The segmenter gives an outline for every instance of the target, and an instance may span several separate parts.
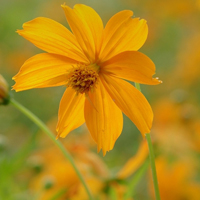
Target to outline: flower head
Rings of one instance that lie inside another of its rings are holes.
[[[21,68],[18,74],[13,78],[16,83],[13,87],[16,91],[20,91],[35,88],[39,88],[66,85],[66,90],[61,100],[59,109],[57,129],[58,137],[65,137],[68,133],[81,125],[85,122],[93,138],[96,142],[98,146],[98,151],[103,150],[103,154],[112,149],[117,139],[122,132],[123,122],[122,112],[130,118],[144,136],[144,134],[150,132],[153,116],[152,110],[148,102],[142,93],[124,79],[138,83],[154,85],[161,83],[157,78],[151,78],[155,71],[155,65],[148,57],[137,51],[144,43],[147,37],[148,30],[147,25],[145,20],[137,18],[132,18],[133,12],[129,10],[122,11],[114,15],[108,22],[104,28],[102,21],[98,14],[91,8],[81,4],[76,4],[73,9],[65,5],[61,5],[64,11],[71,31],[51,19],[40,17],[28,22],[23,25],[23,30],[18,30],[17,32],[36,46],[47,52],[36,55],[27,60]]]

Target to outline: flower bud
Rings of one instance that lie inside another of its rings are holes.
[[[9,94],[9,88],[7,83],[1,74],[0,75],[0,105],[3,104],[3,105],[7,105],[9,102],[10,97]]]

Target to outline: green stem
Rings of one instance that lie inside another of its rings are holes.
[[[156,171],[155,161],[153,148],[150,135],[148,132],[146,135],[145,134],[147,140],[149,151],[150,162],[152,174],[154,187],[155,194],[156,200],[160,200],[160,196],[159,191],[158,183]],[[141,92],[140,84],[139,83],[135,83],[135,87]]]
[[[149,150],[149,153],[151,168],[152,173],[154,188],[156,200],[160,200],[160,196],[159,191],[158,183],[156,171],[155,161],[153,149],[151,138],[149,133],[147,133],[146,136],[147,141]]]
[[[88,187],[83,177],[78,169],[75,164],[73,160],[73,159],[69,153],[60,141],[55,139],[55,136],[47,127],[41,120],[26,108],[19,103],[13,99],[10,99],[10,103],[14,106],[24,114],[30,119],[48,135],[55,144],[61,150],[64,155],[69,161],[73,167],[76,173],[83,185],[88,195],[90,200],[92,200],[92,196]]]

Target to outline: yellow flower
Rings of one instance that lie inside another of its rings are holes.
[[[176,160],[175,162],[171,162],[169,163],[166,158],[162,157],[163,158],[157,158],[156,162],[158,178],[160,194],[162,200],[176,200],[187,199],[198,200],[199,198],[200,185],[198,181],[194,179],[197,175],[195,173],[195,163],[190,162],[186,162],[182,160]],[[153,195],[153,188],[152,183],[149,183],[150,186],[152,191],[152,197]]]
[[[65,5],[62,5],[69,25],[72,32],[60,24],[50,19],[46,18],[40,17],[28,22],[23,25],[23,30],[18,30],[17,32],[36,46],[49,53],[42,53],[34,56],[27,60],[21,68],[18,74],[13,78],[16,83],[13,87],[16,91],[20,91],[35,88],[40,88],[64,85],[67,87],[60,103],[57,128],[58,136],[65,137],[68,133],[81,125],[85,122],[93,138],[96,142],[98,146],[98,151],[103,150],[103,154],[112,149],[116,140],[122,132],[123,122],[122,112],[130,118],[144,136],[144,134],[150,132],[153,116],[152,110],[148,102],[141,92],[123,79],[144,84],[156,85],[160,83],[159,79],[151,77],[155,72],[155,65],[148,57],[137,51],[144,43],[147,37],[148,30],[147,25],[145,20],[137,18],[132,18],[133,12],[129,10],[122,11],[114,15],[108,22],[105,28],[99,15],[91,8],[81,4],[76,4],[73,9]]]
[[[58,153],[58,149],[53,148],[51,147],[37,152],[29,159],[29,163],[36,166],[41,168],[38,174],[34,174],[33,178],[31,179],[29,188],[33,196],[34,194],[37,196],[37,200],[44,200],[55,199],[64,200],[69,199],[74,200],[76,199],[83,200],[87,199],[88,196],[77,175],[71,164],[63,158],[63,155]],[[106,166],[103,162],[97,155],[93,153],[88,150],[82,151],[78,150],[80,151],[74,152],[74,156],[76,164],[83,175],[86,182],[93,196],[97,196],[103,188],[103,181],[99,177],[104,173],[108,175]],[[59,196],[59,199],[54,197]],[[101,171],[98,169],[101,168]],[[94,165],[98,165],[98,167]]]

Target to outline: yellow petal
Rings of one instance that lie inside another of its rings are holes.
[[[99,81],[98,85],[94,92],[89,93],[89,97],[90,101],[86,98],[84,114],[85,112],[85,118],[86,124],[93,138],[97,143],[99,152],[102,149],[104,156],[106,152],[113,149],[115,142],[121,133],[122,132],[123,122],[122,112],[120,110],[115,104],[105,89],[101,82],[102,81]]]
[[[144,140],[140,145],[138,150],[136,154],[126,162],[122,169],[117,173],[117,177],[120,179],[123,179],[129,177],[131,175],[142,165],[146,158],[148,154],[148,146],[146,140]]]
[[[88,61],[81,49],[74,36],[67,28],[55,21],[47,18],[41,17],[32,20],[28,22],[23,24],[23,30],[17,30],[18,34],[22,36],[31,42],[36,46],[41,49],[48,52],[49,53],[53,53],[63,55],[71,58],[76,60],[80,62],[88,62]]]
[[[70,87],[68,87],[65,92],[61,100],[59,108],[58,117],[57,131],[58,133],[57,137],[65,137],[68,133],[77,128],[83,124],[85,120],[84,119],[84,106],[85,98],[83,94],[76,94],[76,92]]]
[[[130,11],[122,11],[113,16],[108,22],[104,31],[104,38],[100,55],[100,60],[107,60],[120,53],[126,51],[136,51],[143,45],[146,40],[148,32],[148,28],[145,20],[137,18],[132,19],[131,17],[133,13]]]
[[[140,83],[145,84],[155,85],[161,83],[157,78],[152,78],[152,75],[156,74],[155,73],[155,66],[151,59],[149,58],[145,55],[139,52],[135,51],[126,51],[128,52],[123,52],[115,56],[102,64],[101,65],[101,70],[111,74],[118,77],[131,81]]]
[[[129,83],[121,79],[117,78],[107,75],[101,75],[102,77],[101,79],[106,89],[116,104],[124,113],[124,114],[128,116],[140,131],[144,138],[145,134],[150,132],[151,126],[152,126],[153,114],[151,107],[146,99],[142,93]]]
[[[47,53],[43,53],[34,56],[27,60],[23,65],[17,75],[13,77],[16,83],[13,87],[14,90],[19,91],[35,88],[39,88],[48,87],[58,86],[66,84],[67,79],[66,75],[68,70],[72,67],[73,64],[77,64],[75,63],[77,62],[64,56],[62,56],[54,54]]]
[[[128,20],[133,14],[133,12],[129,10],[124,10],[122,11],[121,11],[117,13],[112,17],[111,18],[106,25],[105,30],[104,28],[104,33],[103,44],[102,48],[106,48],[105,47],[110,40],[113,36],[116,31],[117,30],[118,30],[120,26]]]
[[[91,62],[94,62],[97,57],[98,52],[99,53],[102,41],[103,25],[102,21],[98,14],[90,7],[80,4],[76,4],[73,9],[65,5],[62,5],[63,8],[65,12],[66,17],[71,29],[84,52],[85,54]]]

